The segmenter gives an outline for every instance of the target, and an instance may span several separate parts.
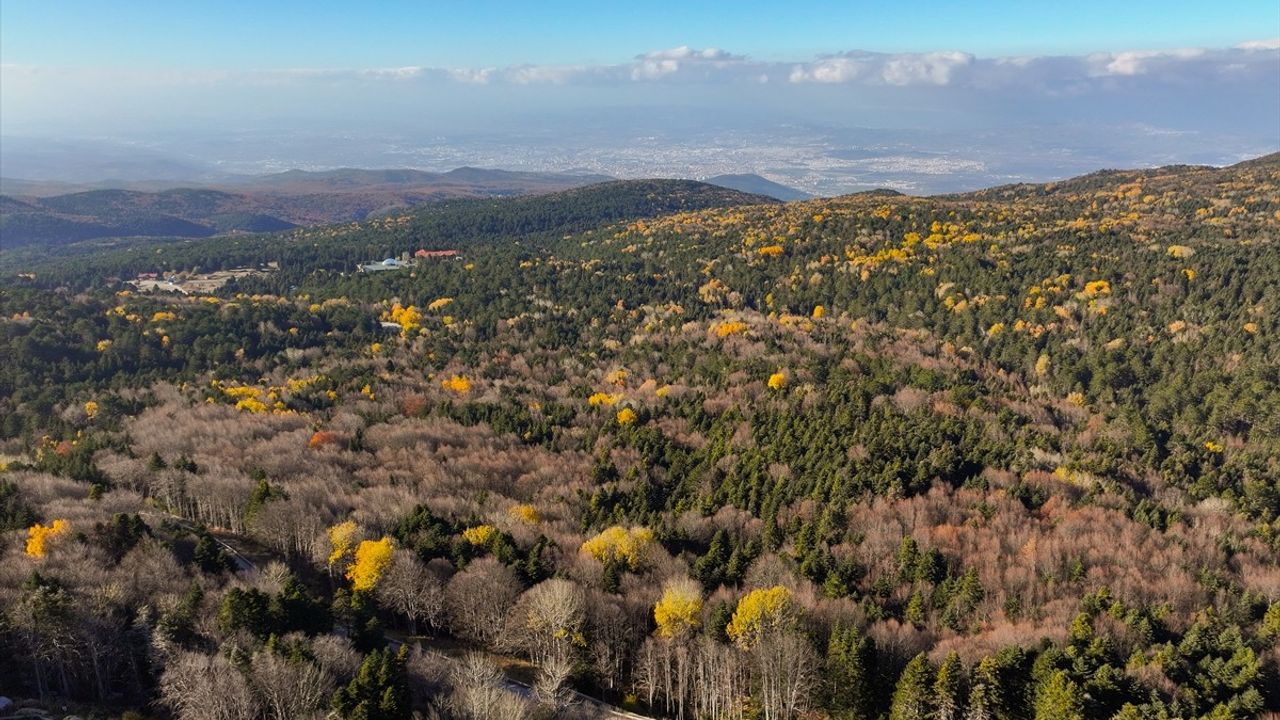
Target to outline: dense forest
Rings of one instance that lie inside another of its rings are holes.
[[[368,221],[258,235],[101,241],[0,252],[0,694],[100,718],[496,718],[595,717],[948,720],[1256,718],[1280,708],[1280,156],[1234,166],[1102,172],[1068,181],[925,198],[879,193],[786,203],[687,181],[618,181],[532,198],[452,201]],[[142,293],[126,281],[139,273],[196,271],[275,266],[206,294]],[[393,272],[354,273],[355,263],[423,249],[459,252]]]
[[[207,237],[217,234],[268,232],[300,226],[315,226],[403,213],[414,206],[449,200],[546,193],[609,180],[603,176],[460,168],[442,174],[410,170],[367,170],[345,169],[319,172],[291,171],[263,176],[227,177],[222,184],[199,187],[165,186],[148,191],[135,187],[78,187],[59,184],[5,179],[0,197],[0,233],[8,249],[29,245],[57,245],[97,238],[140,237]],[[156,183],[136,183],[143,188]]]

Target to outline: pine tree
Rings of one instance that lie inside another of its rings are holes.
[[[875,662],[875,649],[873,641],[854,628],[837,628],[829,638],[826,666],[826,677],[828,685],[828,707],[835,717],[845,720],[859,720],[874,717],[874,693],[872,684]]]
[[[402,647],[400,651],[393,655],[390,650],[376,650],[367,655],[355,677],[345,686],[335,692],[331,706],[340,717],[364,720],[404,720],[410,717],[412,712],[410,692],[405,667],[407,657],[406,648]]]
[[[911,660],[904,669],[900,677],[895,690],[890,711],[890,720],[926,720],[931,717],[931,686],[933,682],[933,672],[924,653],[920,653]]]
[[[918,627],[922,626],[925,621],[925,604],[923,595],[919,589],[913,592],[910,598],[903,617],[910,623]]]
[[[948,656],[939,669],[934,685],[934,696],[936,711],[934,716],[936,720],[960,720],[963,714],[964,688],[965,682],[963,665],[957,653],[952,651]]]
[[[198,539],[193,552],[193,561],[204,572],[214,574],[234,569],[234,563],[226,551],[212,536],[207,529],[201,528],[197,532]]]
[[[1085,720],[1082,692],[1080,687],[1070,679],[1066,672],[1060,670],[1053,673],[1037,692],[1035,707],[1035,720]]]
[[[1019,720],[1030,714],[1026,699],[1028,681],[1027,654],[1019,648],[1008,648],[992,656],[985,657],[973,672],[974,693],[971,693],[970,708],[967,718],[989,717],[995,720]],[[975,694],[979,694],[980,707],[976,710],[986,715],[975,715]],[[979,685],[983,689],[978,692]]]
[[[977,682],[973,686],[969,694],[967,709],[964,716],[965,720],[995,720],[996,714],[992,701],[991,688],[984,682]]]

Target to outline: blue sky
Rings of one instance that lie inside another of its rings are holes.
[[[632,3],[582,0],[431,2],[393,1],[361,3],[232,1],[199,3],[185,2],[6,0],[0,4],[0,61],[23,65],[196,69],[383,67],[407,65],[468,66],[620,62],[649,51],[682,45],[722,48],[761,59],[786,59],[859,49],[893,53],[961,49],[979,56],[1042,54],[1084,54],[1099,51],[1231,46],[1240,42],[1280,36],[1280,4],[1274,0],[1162,1],[1075,0],[1071,2],[916,0],[892,2],[763,2],[754,0]]]
[[[1159,1],[1150,0],[813,2],[701,1],[632,3],[572,0],[329,3],[258,0],[246,2],[0,0],[0,174],[75,179],[121,172],[120,159],[146,154],[155,168],[245,172],[342,166],[447,168],[465,164],[526,169],[584,169],[620,176],[704,176],[726,172],[759,172],[823,193],[886,183],[908,191],[941,190],[1064,176],[1093,169],[1181,162],[1227,163],[1280,149],[1280,4],[1277,0]]]

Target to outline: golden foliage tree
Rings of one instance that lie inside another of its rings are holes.
[[[612,526],[582,544],[581,549],[600,562],[617,561],[623,562],[633,571],[643,563],[647,551],[654,543],[654,534],[650,529],[642,527],[624,528],[620,526]]]
[[[331,550],[327,560],[330,568],[352,553],[358,534],[358,527],[354,521],[348,520],[330,527],[327,533]]]
[[[774,586],[767,589],[755,589],[741,599],[726,628],[727,635],[741,646],[748,649],[753,646],[771,631],[785,627],[791,618],[793,607],[792,592],[784,586]]]
[[[467,395],[471,390],[471,381],[467,377],[459,375],[454,375],[440,382],[443,388],[459,395]]]
[[[669,638],[683,637],[697,629],[701,622],[701,613],[703,606],[703,601],[698,584],[689,579],[685,578],[667,583],[662,596],[654,608],[654,615],[657,626],[657,633],[660,637]]]
[[[464,529],[462,533],[463,539],[467,541],[471,545],[480,547],[487,546],[493,539],[497,533],[497,529],[493,525],[485,524]]]
[[[511,507],[508,512],[513,517],[527,524],[536,524],[541,521],[541,516],[536,507],[531,504],[518,504]]]
[[[48,527],[38,522],[29,528],[25,551],[28,556],[35,558],[41,558],[46,555],[49,541],[65,534],[69,530],[70,524],[64,519],[55,519]]]
[[[360,542],[355,551],[354,561],[347,571],[346,576],[352,583],[353,590],[360,591],[365,591],[373,589],[390,562],[394,551],[394,547],[391,538],[385,536],[378,540],[365,540]]]

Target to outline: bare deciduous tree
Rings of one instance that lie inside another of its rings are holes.
[[[392,560],[377,587],[377,593],[390,607],[408,618],[411,633],[416,635],[419,631],[419,623],[435,626],[442,611],[444,602],[444,588],[435,574],[422,564],[412,552],[399,548],[394,554]]]
[[[253,720],[259,716],[262,709],[243,674],[220,655],[207,656],[199,653],[183,652],[169,662],[160,682],[160,692],[163,701],[180,720]]]
[[[323,717],[334,688],[333,678],[317,665],[307,660],[289,660],[269,651],[262,651],[253,658],[250,670],[251,686],[265,707],[268,716],[278,720],[306,719]]]
[[[455,667],[451,675],[454,688],[450,701],[451,707],[458,716],[472,720],[524,720],[528,715],[527,703],[506,687],[506,681],[498,667],[481,654],[475,652],[466,654]]]
[[[547,658],[539,665],[538,674],[535,685],[535,693],[540,702],[557,713],[566,706],[570,698],[569,682],[573,674],[573,663],[571,658],[564,654],[557,654]]]
[[[807,708],[820,681],[819,663],[808,640],[796,633],[784,632],[757,643],[752,650],[765,720],[787,720]]]
[[[463,638],[491,647],[503,629],[503,621],[519,593],[520,585],[513,571],[492,558],[483,558],[474,562],[451,579],[445,589],[445,606],[452,630]]]
[[[581,632],[585,618],[585,598],[582,589],[574,582],[559,578],[554,578],[536,585],[521,596],[508,616],[506,641],[512,648],[525,651],[535,663],[541,666],[553,658],[571,658],[582,643]]]

